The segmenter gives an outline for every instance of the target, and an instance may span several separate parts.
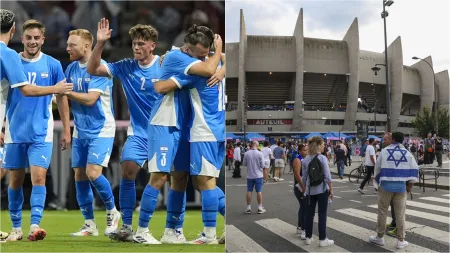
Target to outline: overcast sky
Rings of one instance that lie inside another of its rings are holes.
[[[303,8],[304,24],[304,37],[341,40],[356,16],[358,18],[360,38],[360,49],[382,53],[384,49],[383,21],[380,15],[382,11],[382,0],[341,0],[327,1],[317,0],[313,1],[287,0],[226,0],[226,42],[239,42],[239,11],[243,8],[247,35],[271,35],[292,36],[300,8]],[[423,58],[432,55],[435,72],[439,72],[450,68],[450,7],[449,0],[395,0],[394,4],[388,8],[387,29],[388,45],[399,36],[401,36],[403,49],[404,65],[413,65],[416,61],[411,59],[414,55]]]

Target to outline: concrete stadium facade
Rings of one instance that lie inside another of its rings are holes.
[[[227,132],[242,132],[247,118],[246,132],[299,132],[356,131],[356,121],[374,122],[376,116],[377,124],[373,123],[372,132],[376,125],[377,132],[385,131],[387,118],[386,113],[371,113],[361,110],[359,102],[362,98],[378,112],[385,106],[386,95],[385,69],[382,65],[376,76],[372,70],[375,64],[384,64],[384,52],[380,53],[360,50],[358,21],[356,17],[342,40],[332,40],[303,37],[303,10],[300,10],[293,36],[255,36],[246,34],[244,15],[241,9],[240,18],[240,38],[238,43],[226,43],[227,67],[227,103],[235,103],[237,107],[227,111]],[[426,106],[432,108],[435,101],[434,78],[438,88],[439,107],[449,109],[449,77],[448,70],[433,74],[429,65],[421,61],[411,66],[403,65],[402,42],[398,36],[388,47],[388,59],[391,88],[391,131],[401,131],[405,133],[414,133],[410,123],[414,114]],[[295,109],[274,111],[243,109],[248,105],[280,104],[284,101],[292,101]],[[424,59],[432,64],[431,56]]]

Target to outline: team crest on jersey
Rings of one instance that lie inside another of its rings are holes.
[[[160,151],[168,151],[168,147],[160,147]]]
[[[154,83],[159,81],[161,79],[151,79],[151,83],[152,81]]]
[[[85,80],[85,82],[90,82],[90,77],[86,77]]]
[[[46,72],[42,72],[41,74],[41,78],[48,78],[49,74]]]

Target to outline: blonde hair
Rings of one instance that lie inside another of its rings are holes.
[[[308,138],[308,143],[307,150],[309,155],[315,155],[319,153],[321,153],[320,147],[324,142],[323,138],[316,136],[314,136],[309,139]]]
[[[45,26],[40,22],[34,19],[29,19],[31,20],[27,20],[23,25],[22,29],[22,33],[24,33],[27,29],[31,29],[38,28],[44,36],[45,32]]]
[[[138,24],[134,26],[129,30],[129,36],[130,34],[132,40],[137,39],[142,39],[146,41],[150,40],[154,42],[157,42],[158,38],[158,32],[155,28],[150,25],[146,25]]]
[[[93,44],[94,39],[93,36],[88,30],[84,29],[77,29],[69,32],[69,35],[77,35],[81,37],[82,39],[86,40],[91,44]]]

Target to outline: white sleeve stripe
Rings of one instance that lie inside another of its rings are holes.
[[[180,90],[182,87],[179,82],[176,78],[172,76],[170,79],[174,81]]]
[[[114,77],[109,68],[107,64],[103,64],[101,65],[105,66],[106,70],[107,71],[110,78],[113,78]]]
[[[99,89],[95,88],[91,88],[93,89],[88,89],[88,92],[92,91],[99,92],[102,94],[104,94],[104,90]]]
[[[9,86],[12,88],[15,88],[21,86],[27,85],[28,83],[28,81],[24,81],[26,82],[17,83],[13,85]]]
[[[195,61],[190,64],[185,68],[184,73],[186,75],[188,75],[188,72],[191,67],[196,64],[202,61],[198,60],[197,60]]]

